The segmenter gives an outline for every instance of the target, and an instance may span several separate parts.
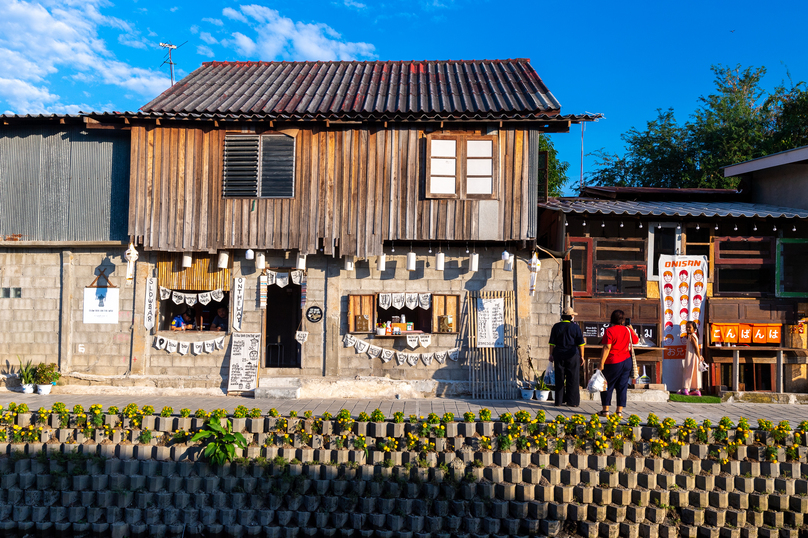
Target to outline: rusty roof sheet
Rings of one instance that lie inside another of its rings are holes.
[[[207,62],[140,109],[147,115],[175,115],[181,117],[205,117],[222,116],[234,119],[246,119],[257,116],[265,119],[396,120],[434,120],[563,119],[582,121],[596,119],[600,115],[560,116],[561,105],[547,88],[527,59],[507,60],[451,61],[388,61],[366,62],[333,61],[293,62]]]
[[[702,217],[709,218],[732,217],[761,218],[795,218],[808,219],[808,210],[759,204],[732,202],[716,202],[712,203],[694,202],[600,200],[576,198],[556,198],[538,204],[540,208],[559,211],[566,213],[595,215],[593,214],[608,215],[684,217]]]

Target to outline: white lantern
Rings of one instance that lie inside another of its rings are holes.
[[[386,256],[385,254],[381,254],[381,255],[377,257],[377,271],[382,272],[386,271]]]
[[[248,249],[245,254],[245,258],[248,260],[253,260],[255,256],[255,254],[253,250],[252,249]]]
[[[436,270],[441,271],[445,270],[444,269],[445,263],[445,256],[443,252],[438,252],[436,255]]]
[[[344,267],[343,265],[344,270],[349,271],[353,271],[354,269],[354,258],[349,256],[344,256]]]
[[[127,268],[126,277],[127,283],[131,284],[134,277],[134,273],[135,263],[138,258],[138,253],[133,243],[130,243],[129,248],[125,252],[124,256],[127,261]]]
[[[255,261],[255,265],[256,269],[261,270],[265,269],[266,266],[266,262],[265,253],[260,251],[256,253]]]
[[[406,262],[406,267],[408,271],[415,271],[416,269],[416,254],[412,252],[408,252],[410,253],[407,253]]]
[[[479,254],[475,252],[470,255],[469,264],[470,262],[470,271],[475,272],[479,271]]]
[[[184,268],[188,268],[192,267],[193,262],[193,258],[192,253],[187,252],[182,254],[182,267]]]
[[[514,266],[515,258],[514,254],[510,254],[508,259],[505,263],[505,265],[504,269],[507,271],[512,271]]]
[[[296,268],[299,270],[306,270],[306,259],[307,255],[306,254],[302,254],[298,252],[297,257],[296,264]]]
[[[218,256],[217,267],[220,269],[224,269],[228,267],[229,254],[228,251],[219,251]]]
[[[502,260],[507,262],[511,255],[510,254],[507,250],[506,250],[502,252]]]

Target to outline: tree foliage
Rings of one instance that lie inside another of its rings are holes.
[[[786,87],[783,82],[770,93],[761,88],[761,81],[766,72],[764,67],[733,68],[713,65],[715,92],[699,98],[699,106],[688,122],[681,125],[676,121],[673,109],[658,110],[657,118],[648,122],[644,131],[633,128],[621,136],[627,147],[623,156],[601,150],[594,153],[598,169],[590,175],[590,183],[599,185],[695,188],[731,188],[736,186],[737,178],[724,178],[721,167],[808,144],[808,94],[802,82]]]
[[[551,197],[557,197],[562,195],[563,187],[570,180],[567,174],[570,164],[558,158],[558,153],[551,140],[546,134],[540,137],[539,150],[548,152],[548,195]]]

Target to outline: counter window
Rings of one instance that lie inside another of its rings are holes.
[[[195,327],[201,326],[202,330],[212,330],[212,326],[215,320],[218,327],[222,327],[220,321],[216,319],[220,308],[224,308],[224,328],[227,333],[230,329],[229,296],[229,292],[223,292],[223,298],[219,301],[211,300],[206,306],[197,301],[192,307],[184,303],[177,305],[170,299],[160,301],[160,330],[169,331],[171,328],[173,320],[189,310],[193,311],[192,321]],[[183,291],[182,294],[197,295],[208,290],[198,290],[194,291]]]
[[[802,239],[777,239],[776,285],[775,289],[777,297],[808,297],[808,273],[805,269],[808,265],[808,240]]]
[[[426,309],[417,306],[412,309],[408,307],[396,308],[391,305],[385,309],[379,307],[377,295],[348,295],[348,332],[352,333],[367,334],[375,333],[377,324],[389,322],[404,332],[410,331],[424,333],[458,333],[459,295],[448,295],[432,294],[430,308]]]
[[[714,239],[715,291],[716,296],[757,296],[770,295],[774,293],[775,277],[775,239],[771,237],[717,237]]]

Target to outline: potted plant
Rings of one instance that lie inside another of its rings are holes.
[[[54,363],[47,364],[41,363],[34,370],[34,381],[37,385],[37,393],[43,395],[50,394],[52,387],[60,377],[60,374],[57,370],[57,365]]]
[[[520,390],[522,399],[533,400],[534,391],[529,382],[524,385],[520,386]]]
[[[24,393],[27,394],[33,393],[35,380],[34,382],[35,367],[32,365],[30,360],[24,363],[18,355],[18,358],[20,364],[18,376]]]
[[[535,385],[536,395],[536,399],[540,401],[547,401],[549,397],[550,391],[550,387],[545,383],[544,378],[544,373],[538,378],[538,379]]]

